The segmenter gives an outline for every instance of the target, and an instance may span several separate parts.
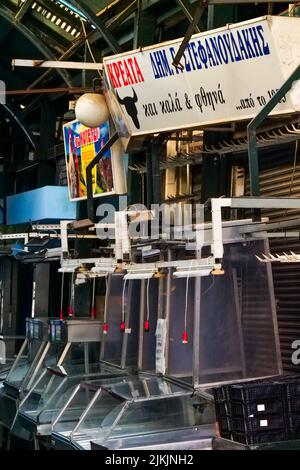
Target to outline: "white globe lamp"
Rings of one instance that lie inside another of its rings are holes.
[[[96,93],[88,93],[81,96],[78,100],[76,104],[75,111],[76,118],[79,122],[87,127],[95,128],[100,126],[104,124],[108,119],[110,114],[104,95]]]

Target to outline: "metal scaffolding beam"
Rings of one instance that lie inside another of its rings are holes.
[[[26,1],[22,4],[17,13],[15,16],[15,21],[21,21],[22,19],[25,15],[31,6],[33,2],[33,0],[24,0]]]
[[[176,67],[181,68],[180,61],[189,42],[204,12],[206,8],[206,0],[202,0],[198,5],[194,14],[194,16],[188,28],[180,46],[175,57],[173,61],[173,65]]]
[[[38,148],[38,143],[35,137],[30,129],[23,119],[20,115],[19,111],[17,109],[13,104],[6,101],[6,103],[1,105],[5,108],[8,113],[9,113],[19,126],[33,147],[36,151]]]
[[[234,4],[248,4],[253,3],[251,4],[274,3],[292,3],[291,0],[271,0],[273,1],[267,0],[254,0],[256,1],[250,0],[206,0],[206,4],[209,5],[215,5]]]
[[[108,45],[109,45],[114,53],[117,54],[123,52],[118,42],[112,34],[106,27],[105,23],[91,10],[85,4],[82,0],[69,0],[69,3],[82,12],[86,16],[90,23],[94,25]]]
[[[193,21],[193,14],[191,10],[191,6],[188,0],[176,0],[176,2],[183,12],[191,24]],[[200,30],[198,26],[196,25],[194,30],[196,33],[200,33]]]
[[[0,16],[2,17],[11,24],[25,37],[49,60],[56,60],[56,58],[49,48],[45,44],[45,43],[41,41],[39,37],[34,34],[29,28],[19,21],[15,21],[15,18],[11,11],[5,6],[1,5],[0,8]],[[68,73],[64,70],[58,70],[58,72],[61,76],[64,81],[68,86],[72,86],[72,82],[71,78]]]

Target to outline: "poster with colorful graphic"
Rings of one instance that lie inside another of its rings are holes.
[[[101,149],[108,141],[110,136],[108,123],[96,128],[89,128],[83,125],[79,121],[76,120],[64,125],[64,138],[66,161],[68,179],[69,195],[71,201],[74,201],[86,199],[87,195],[86,170],[87,166],[94,158]],[[100,162],[94,167],[92,175],[94,197],[98,197],[115,193],[111,153],[109,149],[100,160]]]

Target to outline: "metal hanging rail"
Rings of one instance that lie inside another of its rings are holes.
[[[250,181],[250,196],[260,196],[259,179],[259,175],[257,135],[257,129],[267,117],[270,113],[290,89],[295,81],[300,79],[300,65],[299,65],[269,101],[257,115],[249,124],[247,128],[248,140],[248,157]]]

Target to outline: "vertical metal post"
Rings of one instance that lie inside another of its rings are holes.
[[[271,263],[266,263],[267,279],[269,291],[271,308],[272,312],[272,316],[274,329],[275,345],[276,353],[276,357],[278,369],[278,374],[283,374],[283,369],[281,351],[280,339],[279,335],[276,303],[274,290],[273,275],[272,270]],[[265,238],[264,243],[264,248],[266,254],[270,251],[269,240]]]
[[[133,285],[134,281],[128,281],[128,286],[127,299],[125,311],[125,320],[126,328],[123,337],[121,353],[121,359],[120,368],[125,369],[127,362],[128,357],[127,357],[129,338],[130,333],[131,335],[131,304],[133,292]]]
[[[156,142],[151,145],[151,162],[152,172],[151,170],[152,178],[152,188],[153,204],[160,204],[161,198],[161,189],[160,166],[160,152],[161,146],[159,142]]]
[[[213,5],[208,5],[208,11],[207,26],[207,30],[213,29],[214,25],[214,20],[215,6]]]
[[[151,145],[148,145],[146,152],[146,165],[147,171],[146,175],[147,187],[147,205],[148,209],[150,209],[153,202],[153,189],[152,168],[152,158]]]
[[[146,287],[146,282],[143,278],[141,281],[140,306],[140,317],[139,332],[139,336],[138,357],[138,368],[140,371],[143,367],[143,353],[144,333],[144,329],[145,307],[145,296],[146,292],[145,285]]]
[[[85,373],[88,374],[89,372],[89,343],[84,342],[84,359]]]
[[[201,317],[201,277],[196,277],[194,287],[194,321],[193,342],[194,346],[193,351],[193,386],[195,387],[199,386],[200,382],[200,339]]]
[[[170,324],[171,302],[172,280],[172,268],[168,268],[167,278],[166,285],[166,297],[165,312],[165,316],[167,331],[167,338],[165,352],[165,358],[166,368],[168,371],[169,365],[169,336]],[[172,253],[171,249],[168,249],[168,262],[172,261]]]
[[[137,0],[137,8],[135,13],[134,24],[134,34],[133,45],[133,49],[137,49],[139,45],[139,38],[140,28],[141,10],[141,0]]]
[[[237,322],[237,326],[239,339],[240,357],[241,361],[242,377],[246,377],[246,366],[245,351],[243,333],[242,324],[243,320],[242,313],[242,306],[240,300],[238,283],[237,272],[237,268],[231,268],[233,284],[233,291],[235,303],[235,310]]]
[[[105,295],[106,296],[105,307],[104,316],[108,323],[108,300],[110,296],[111,291],[112,275],[110,275],[108,276],[107,285],[107,289]],[[105,355],[105,344],[107,339],[107,335],[103,334],[100,348],[100,361],[104,359]],[[109,335],[109,331],[108,329],[108,333]]]

